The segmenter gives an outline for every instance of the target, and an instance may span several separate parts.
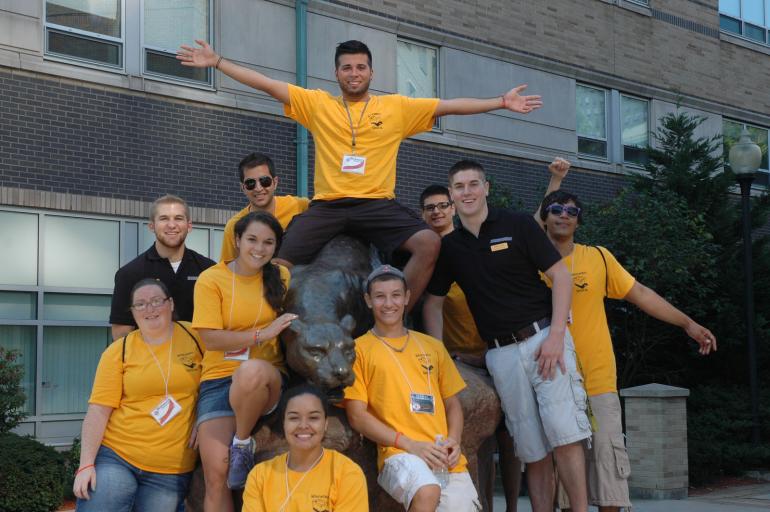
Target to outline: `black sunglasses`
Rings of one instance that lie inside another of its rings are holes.
[[[243,183],[245,190],[255,190],[257,183],[263,188],[269,188],[273,183],[273,178],[265,175],[266,176],[261,176],[257,179],[251,178],[245,179]]]
[[[556,203],[548,206],[545,210],[559,217],[565,211],[569,217],[577,217],[580,213],[581,209],[575,206],[566,206]]]

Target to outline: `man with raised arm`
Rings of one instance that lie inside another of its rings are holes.
[[[482,166],[478,162],[462,160],[449,169],[449,189],[462,225],[443,237],[440,255],[429,285],[423,311],[426,328],[432,336],[441,337],[443,328],[442,310],[445,297],[454,281],[463,290],[480,335],[487,345],[485,361],[500,399],[508,430],[513,438],[516,455],[527,464],[528,487],[534,512],[549,512],[553,511],[554,487],[553,454],[575,512],[587,512],[585,469],[582,441],[591,437],[591,428],[585,412],[586,396],[577,367],[572,340],[566,325],[571,296],[570,276],[560,257],[531,215],[488,207],[489,184]],[[545,273],[553,283],[552,292],[540,279],[539,272]]]
[[[575,348],[585,380],[589,403],[596,425],[587,453],[589,503],[598,507],[600,512],[617,512],[624,507],[631,507],[628,484],[630,468],[622,427],[622,415],[617,386],[616,363],[604,305],[605,298],[627,300],[654,318],[681,327],[699,346],[700,353],[706,355],[717,348],[716,338],[710,331],[673,306],[654,291],[635,280],[606,248],[575,243],[574,234],[582,222],[583,206],[577,196],[558,189],[570,166],[567,161],[560,168],[551,168],[550,193],[546,195],[538,212],[538,219],[572,275],[573,295],[570,330],[574,338]],[[569,501],[560,491],[558,504],[563,511],[570,508]]]
[[[236,64],[219,55],[204,41],[196,41],[200,47],[182,46],[177,55],[183,66],[214,67],[231,78],[268,94],[283,104],[286,115],[303,125],[313,134],[315,145],[314,197],[308,211],[296,217],[282,244],[278,258],[288,265],[308,263],[331,238],[343,232],[360,237],[374,244],[387,258],[395,249],[402,249],[412,254],[404,269],[415,303],[423,291],[435,264],[441,240],[410,210],[395,202],[396,158],[401,140],[433,128],[435,117],[452,114],[465,115],[504,109],[525,114],[542,106],[541,97],[519,95],[527,85],[521,85],[496,98],[415,99],[399,95],[371,95],[369,89],[373,75],[371,51],[361,41],[347,41],[338,45],[335,52],[335,75],[340,88],[340,96],[334,96],[322,90],[309,90],[270,78],[256,71]]]

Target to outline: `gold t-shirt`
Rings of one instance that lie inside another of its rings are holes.
[[[460,353],[477,355],[484,352],[487,348],[487,344],[481,339],[472,315],[468,307],[465,295],[457,283],[452,283],[443,303],[443,340],[445,345],[450,353]]]

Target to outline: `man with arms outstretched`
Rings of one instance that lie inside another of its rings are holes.
[[[308,211],[296,217],[281,246],[278,259],[289,265],[308,263],[330,238],[342,232],[361,237],[373,244],[388,257],[397,248],[412,253],[404,271],[415,302],[422,293],[434,267],[441,240],[411,211],[395,202],[396,158],[402,139],[433,128],[435,117],[453,114],[476,114],[503,108],[525,114],[543,105],[539,96],[523,96],[519,94],[526,86],[519,86],[496,98],[484,99],[415,99],[397,95],[371,95],[369,89],[373,76],[371,51],[361,41],[349,41],[339,44],[335,53],[335,75],[340,88],[340,96],[333,96],[325,91],[304,89],[266,76],[258,72],[231,62],[216,54],[206,42],[197,41],[200,47],[181,46],[177,57],[184,66],[214,67],[234,79],[270,95],[283,104],[286,115],[303,125],[313,134],[315,146],[314,198]]]

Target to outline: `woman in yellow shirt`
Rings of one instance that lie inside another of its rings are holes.
[[[160,280],[144,279],[136,284],[131,293],[131,310],[138,329],[112,343],[103,353],[97,369],[87,413],[82,426],[80,465],[72,488],[78,500],[76,509],[83,512],[102,511],[129,512],[133,510],[160,512],[173,512],[184,499],[197,456],[188,444],[193,427],[201,370],[202,352],[199,340],[189,324],[172,322],[174,304],[165,285]]]
[[[241,489],[254,463],[254,442],[250,435],[259,418],[272,412],[277,407],[285,379],[284,358],[276,337],[297,317],[291,314],[278,315],[289,283],[288,269],[270,262],[280,246],[283,231],[278,221],[269,213],[257,211],[246,215],[236,223],[234,229],[238,256],[235,260],[221,262],[200,274],[195,287],[193,326],[198,330],[206,347],[197,412],[198,438],[205,480],[204,510],[208,512],[230,512],[233,508],[232,496],[228,489]]]
[[[322,443],[327,427],[328,402],[320,390],[312,385],[303,385],[292,388],[285,393],[282,410],[283,428],[289,451],[270,460],[258,464],[249,474],[243,497],[243,512],[302,512],[312,510],[330,512],[365,512],[369,511],[366,479],[361,469],[356,463],[337,451],[323,448]]]

